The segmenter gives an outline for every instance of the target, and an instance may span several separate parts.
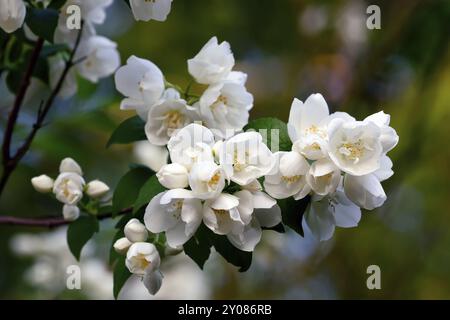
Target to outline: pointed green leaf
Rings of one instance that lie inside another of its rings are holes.
[[[113,295],[116,300],[123,286],[129,278],[131,274],[125,264],[125,258],[124,256],[120,256],[116,261],[113,272]]]
[[[303,237],[304,235],[302,224],[302,219],[305,212],[310,202],[310,198],[309,196],[297,201],[292,198],[292,197],[285,199],[277,201],[281,209],[283,223],[299,234]]]
[[[145,123],[139,116],[135,116],[122,122],[115,130],[112,134],[108,142],[107,143],[107,147],[113,144],[125,144],[137,141],[146,140],[145,129]]]
[[[152,170],[142,167],[132,169],[125,174],[120,180],[115,190],[113,195],[112,204],[114,215],[121,210],[133,206],[137,198],[142,187],[154,173]]]
[[[166,190],[159,182],[156,176],[157,175],[153,175],[142,187],[136,200],[133,207],[133,213],[135,213],[140,210],[143,206],[147,205],[151,200],[154,197],[158,194]]]
[[[246,130],[252,129],[261,133],[264,139],[266,139],[266,144],[273,152],[278,151],[291,151],[292,147],[292,143],[288,134],[287,125],[282,121],[276,118],[260,118],[249,122],[247,126],[243,129]],[[274,138],[278,137],[278,144],[279,148],[277,149],[276,145],[276,141],[274,141],[272,146],[272,137]]]
[[[85,245],[99,229],[99,225],[98,221],[95,217],[91,216],[81,216],[69,225],[67,232],[67,242],[70,250],[76,259],[79,260],[82,249]]]

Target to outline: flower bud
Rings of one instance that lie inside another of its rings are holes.
[[[80,212],[80,211],[78,207],[74,205],[64,205],[63,208],[63,216],[66,221],[74,221],[79,218]]]
[[[145,227],[138,219],[134,218],[133,218],[125,225],[124,232],[129,241],[133,242],[143,242],[147,239],[148,235],[148,232]]]
[[[66,172],[70,172],[80,174],[78,175],[83,175],[82,169],[81,168],[77,162],[71,158],[66,158],[62,160],[59,167],[60,173]]]
[[[31,182],[36,191],[43,193],[47,193],[52,191],[53,187],[54,181],[53,179],[46,175],[41,175],[31,179]]]
[[[99,198],[106,194],[110,189],[104,182],[98,180],[94,180],[90,182],[89,182],[86,187],[86,192],[89,197],[94,198]]]
[[[169,189],[186,188],[188,185],[188,170],[183,165],[176,163],[172,163],[163,166],[156,175],[161,185]]]
[[[129,248],[132,244],[126,237],[125,237],[118,239],[114,244],[113,246],[116,252],[120,254],[126,254]]]

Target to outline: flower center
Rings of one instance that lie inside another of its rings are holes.
[[[282,176],[281,179],[283,182],[287,183],[291,184],[289,183],[294,183],[299,181],[300,180],[302,176],[298,175],[294,175],[296,176]]]
[[[344,155],[347,159],[354,161],[355,164],[359,162],[362,156],[364,155],[365,147],[365,146],[360,138],[355,142],[349,142],[343,143],[339,149],[339,152]]]
[[[136,259],[138,262],[138,267],[143,270],[145,270],[151,263],[145,257],[145,255],[141,254],[139,254],[136,258]]]
[[[228,211],[227,210],[219,209],[213,209],[213,212],[217,215],[221,216],[229,214],[228,213]]]
[[[218,170],[208,182],[208,187],[214,190],[216,189],[221,177],[221,175],[219,171]]]
[[[226,105],[228,104],[228,100],[227,97],[223,96],[224,95],[220,95],[215,102],[211,105],[211,109],[213,109],[213,110],[221,104]]]
[[[239,154],[238,150],[235,150],[233,157],[233,167],[235,171],[241,171],[246,167],[248,162],[249,162],[249,158],[250,156],[248,151],[247,150],[244,154],[244,158],[243,160],[241,156],[240,158],[240,152]]]
[[[183,207],[183,199],[179,199],[171,203],[167,211],[176,219],[180,219],[182,207]]]
[[[180,128],[183,127],[184,122],[185,118],[183,114],[182,115],[179,111],[173,110],[171,111],[170,111],[165,114],[164,125],[167,127],[169,135],[175,130]]]

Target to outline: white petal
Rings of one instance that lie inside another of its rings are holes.
[[[146,272],[143,279],[143,282],[148,291],[151,295],[155,295],[158,292],[162,285],[163,276],[159,269],[158,270],[150,271]]]
[[[328,106],[325,100],[321,94],[317,93],[318,94],[313,94],[309,96],[303,105],[301,117],[301,126],[302,130],[304,130],[312,126],[312,125],[317,126],[321,123],[322,120],[326,119],[329,115],[329,111]]]
[[[210,207],[217,210],[229,210],[238,206],[239,204],[239,198],[230,194],[222,193],[216,199],[212,199],[210,203]]]
[[[361,176],[356,176],[346,175],[344,181],[344,185],[345,193],[349,199],[359,206],[366,209],[371,210],[375,208],[380,207],[385,201],[387,197],[378,178],[372,174]]]
[[[253,251],[256,245],[261,241],[262,231],[257,220],[253,219],[249,224],[245,226],[243,232],[239,234],[230,233],[226,236],[232,244],[239,249],[244,251],[251,252]]]
[[[325,241],[330,239],[334,235],[335,223],[334,218],[331,212],[327,201],[312,201],[304,216],[305,221],[311,231],[312,231],[313,235],[321,241]]]
[[[162,192],[153,198],[148,205],[145,211],[144,220],[145,225],[147,229],[153,233],[159,233],[167,230],[171,228],[177,224],[179,220],[172,214],[169,212],[167,212],[165,205],[160,203],[162,198],[166,192]]]
[[[282,222],[281,210],[279,206],[278,205],[274,205],[274,206],[268,209],[256,209],[255,212],[255,216],[261,226],[264,227],[270,228],[275,226]]]
[[[335,220],[336,226],[346,228],[356,227],[361,219],[361,209],[351,201],[350,201],[342,190],[337,191],[335,197],[334,213],[333,213]]]

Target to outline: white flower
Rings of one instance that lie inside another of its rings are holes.
[[[215,142],[213,133],[208,129],[198,124],[193,123],[188,125],[172,136],[167,145],[172,162],[181,164],[190,170],[193,164],[200,161],[213,161],[214,157],[212,152],[212,148]]]
[[[116,71],[115,76],[116,89],[126,97],[121,103],[120,109],[125,110],[135,110],[142,119],[147,121],[147,115],[150,108],[160,100],[165,88],[163,75],[161,71],[156,65],[149,61],[132,55],[127,61],[126,65],[121,67]]]
[[[94,198],[99,198],[103,196],[110,190],[109,186],[104,183],[104,182],[98,180],[94,180],[90,182],[89,182],[86,187],[86,192],[89,197]]]
[[[319,195],[324,196],[328,194],[334,193],[339,184],[341,177],[341,171],[336,167],[332,161],[327,158],[323,158],[316,161],[312,164],[310,170],[306,176],[306,180],[309,185],[314,192]]]
[[[158,21],[165,21],[169,13],[170,13],[172,0],[130,0],[131,9],[135,19],[138,21],[142,20],[143,21],[155,20]]]
[[[65,68],[66,64],[62,57],[59,55],[55,55],[48,58],[49,70],[49,76],[50,88],[55,89]],[[74,68],[71,68],[67,74],[64,81],[61,89],[57,95],[63,98],[67,98],[71,97],[76,94],[78,88],[76,74]]]
[[[57,200],[63,203],[70,205],[74,205],[80,201],[83,196],[83,188],[85,183],[83,178],[79,174],[71,172],[64,172],[59,175],[55,181],[53,188],[53,192],[55,195]]]
[[[147,140],[143,141],[139,141],[134,143],[133,153],[134,157],[138,163],[148,166],[152,171],[158,172],[164,165],[168,163],[168,158],[169,154],[166,146],[157,146],[152,144]]]
[[[81,176],[83,175],[82,169],[81,168],[77,162],[71,158],[67,157],[68,158],[65,158],[61,161],[59,169],[60,173],[64,173],[68,172],[75,173]]]
[[[127,223],[124,228],[124,233],[127,239],[131,242],[144,242],[148,237],[148,232],[146,229],[145,225],[141,223],[138,219],[134,218],[130,220]]]
[[[120,65],[120,57],[116,43],[102,36],[92,36],[86,40],[82,41],[76,55],[76,59],[83,59],[76,67],[81,76],[92,82],[97,83],[99,79],[107,77],[113,74]]]
[[[74,221],[79,218],[80,212],[80,211],[78,207],[74,205],[70,205],[66,204],[63,207],[63,216],[66,221]]]
[[[188,187],[188,170],[184,166],[177,163],[165,164],[159,171],[158,171],[156,175],[161,185],[169,189],[185,188]]]
[[[4,30],[5,32],[10,33],[14,32],[22,26],[24,22],[26,14],[26,8],[25,4],[23,0],[2,0],[0,3],[0,28]]]
[[[288,132],[293,144],[293,150],[298,152],[310,160],[317,160],[327,156],[327,126],[330,121],[335,118],[342,118],[348,120],[353,120],[355,119],[343,112],[336,112],[330,116],[328,106],[326,102],[321,94],[311,94],[304,103],[295,98],[291,106],[288,124]]]
[[[154,295],[158,292],[162,285],[163,275],[160,270],[156,270],[152,271],[147,271],[144,276],[143,281],[144,285],[147,289],[150,294]]]
[[[242,130],[244,126],[248,123],[249,111],[253,106],[253,96],[246,89],[244,85],[231,82],[222,82],[210,86],[202,95],[199,101],[194,107],[198,108],[200,116],[207,126],[212,129],[215,134],[221,138],[226,138],[233,135],[237,132]]]
[[[314,196],[303,218],[305,222],[315,237],[322,241],[329,240],[333,235],[336,226],[346,228],[354,227],[358,225],[361,217],[361,212],[360,208],[347,198],[345,194],[341,188],[338,188],[334,194],[320,199],[320,200]]]
[[[223,167],[226,173],[228,178],[240,185],[245,185],[269,173],[276,163],[276,158],[266,145],[263,142],[261,134],[256,132],[244,132],[246,133],[241,133],[229,139],[223,143],[222,148],[219,155],[220,163]]]
[[[146,227],[150,232],[155,233],[165,232],[168,245],[174,249],[185,243],[192,237],[201,223],[201,201],[194,198],[192,191],[183,189],[173,189],[168,191],[160,193],[151,200],[145,211],[144,221]]]
[[[380,182],[387,179],[393,175],[392,166],[392,161],[386,155],[381,158],[380,164],[381,163],[380,169],[371,174],[360,176],[352,176],[347,174],[344,179],[344,190],[347,197],[360,207],[370,210],[382,206],[387,198],[387,197]]]
[[[225,186],[225,174],[222,168],[218,166],[218,165],[211,161],[205,162],[198,162],[193,165],[189,174],[189,185],[194,194],[195,197],[203,200],[217,197],[221,193]]]
[[[31,179],[31,182],[36,191],[43,193],[47,193],[52,191],[53,187],[54,181],[53,179],[46,175],[41,175]]]
[[[380,166],[380,159],[383,153],[383,148],[380,141],[381,130],[377,125],[370,121],[346,121],[342,119],[333,119],[328,126],[329,148],[329,156],[339,169],[349,174],[357,176],[365,175],[376,171]]]
[[[242,232],[245,225],[249,223],[252,219],[253,207],[253,201],[251,193],[249,191],[243,190],[233,195],[226,193],[221,193],[217,198],[206,200],[203,206],[203,221],[205,225],[215,233],[221,235],[227,235],[234,230],[234,233],[238,234]]]
[[[217,37],[212,37],[194,58],[188,60],[188,69],[190,74],[194,77],[196,81],[202,84],[211,84],[219,82],[226,79],[229,75],[233,67],[235,62],[233,54],[231,51],[229,43],[225,41],[220,44],[218,42]]]
[[[306,180],[306,175],[310,169],[310,166],[303,156],[296,152],[292,151],[293,152],[279,152],[275,153],[275,158],[276,156],[278,166],[275,166],[274,170],[265,177],[264,186],[267,193],[271,196],[277,199],[283,199],[292,196],[297,200],[304,198],[309,193],[311,189]]]
[[[349,199],[359,206],[365,209],[370,210],[382,206],[387,198],[387,197],[380,182],[377,177],[373,174],[367,174],[369,175],[357,176],[346,175],[344,179],[344,187],[345,193]]]
[[[123,237],[117,240],[116,241],[113,246],[115,251],[120,254],[126,254],[129,248],[132,244],[126,237]]]
[[[146,272],[150,272],[159,269],[160,263],[160,257],[158,252],[156,248],[153,244],[144,242],[137,242],[132,244],[128,250],[125,263],[130,272],[134,274],[141,275],[145,275]]]
[[[325,120],[329,115],[328,105],[321,94],[311,94],[304,103],[295,98],[291,106],[288,124],[288,129],[289,135],[293,143],[295,143],[295,150],[299,152],[309,159],[316,160],[326,156],[326,128],[324,128]]]
[[[389,126],[390,120],[390,115],[386,114],[382,111],[379,112],[365,118],[364,121],[369,121],[374,123],[381,129],[380,140],[383,148],[383,152],[386,153],[391,150],[398,144],[399,138],[396,132],[393,128]]]
[[[193,112],[183,99],[178,99],[176,100],[171,99],[167,100],[163,100],[158,104],[155,105],[150,109],[145,127],[145,132],[150,143],[157,145],[166,145],[173,134],[187,125],[192,122],[192,114]]]
[[[239,249],[245,251],[253,251],[255,247],[260,241],[262,234],[262,227],[266,227],[268,228],[273,227],[281,223],[281,210],[276,203],[276,201],[266,194],[260,191],[252,192],[245,190],[233,194],[238,197],[241,203],[245,198],[247,201],[247,207],[253,207],[254,211],[252,216],[252,220],[242,228],[235,228],[226,236],[232,244]],[[248,203],[249,192],[251,192],[252,202]]]

